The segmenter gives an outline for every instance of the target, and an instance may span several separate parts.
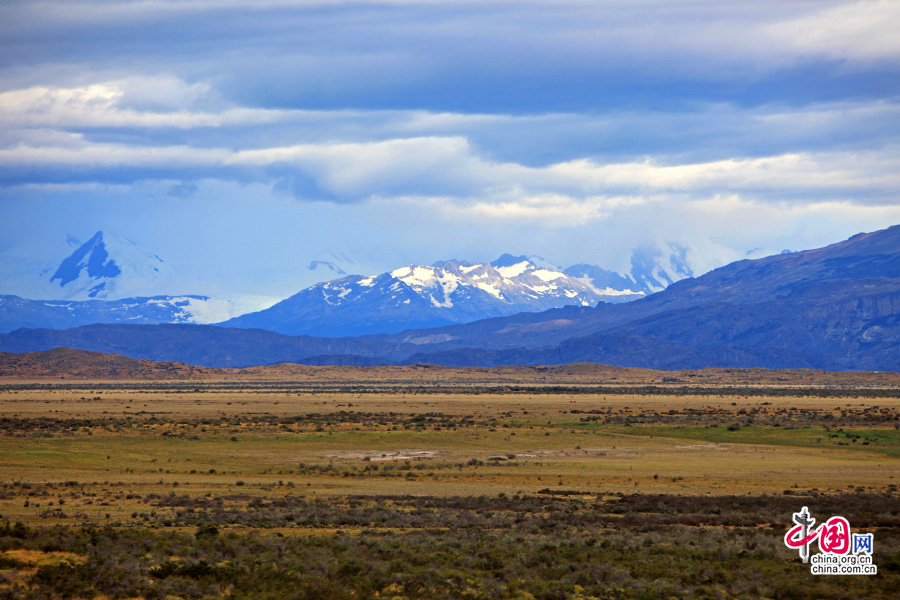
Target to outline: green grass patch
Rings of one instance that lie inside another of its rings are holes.
[[[726,426],[702,427],[667,427],[636,425],[631,427],[615,426],[596,426],[599,430],[639,437],[653,436],[721,443],[726,443],[823,448],[869,452],[900,458],[900,431],[893,429],[868,429],[829,431],[819,428],[788,429],[779,427],[745,426],[738,428]]]

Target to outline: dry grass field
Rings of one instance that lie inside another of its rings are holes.
[[[584,365],[539,368],[445,369],[425,366],[355,369],[287,365],[238,371],[196,370],[189,377],[165,378],[158,364],[127,366],[128,379],[112,377],[128,359],[61,354],[66,371],[48,369],[46,361],[7,360],[0,382],[0,521],[0,598],[54,597],[565,598],[609,597],[800,597],[803,578],[818,597],[842,597],[849,590],[864,597],[887,597],[900,579],[900,494],[900,385],[895,374],[744,370],[665,372]],[[824,518],[838,513],[876,533],[880,574],[873,577],[813,578],[780,541],[794,511],[805,505]],[[292,562],[284,585],[245,587],[247,567],[215,571],[252,555],[245,533],[261,544],[301,544],[289,552],[318,547],[314,577]],[[97,549],[85,540],[99,533],[109,537],[106,554],[123,552],[118,544],[175,545],[178,551],[148,550],[144,558],[107,576],[118,584],[96,584]],[[421,548],[451,544],[433,565],[448,571],[436,579],[423,576],[415,561],[392,566],[382,545]],[[703,552],[721,550],[721,565],[755,564],[748,577],[702,574],[711,558],[688,543],[695,536],[716,538]],[[554,547],[567,575],[520,565],[511,547],[522,546],[523,556],[540,555],[541,545]],[[196,548],[200,540],[241,545],[227,561],[215,543],[183,573],[185,545]],[[460,548],[478,544],[479,535],[499,560],[471,564]],[[574,576],[602,558],[628,573]],[[649,574],[655,566],[649,547],[671,568],[661,584]],[[613,557],[604,539],[616,540],[628,550]],[[567,540],[581,545],[569,555],[561,550]],[[95,379],[76,379],[73,372],[92,372]]]

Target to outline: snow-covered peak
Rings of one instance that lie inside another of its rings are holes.
[[[495,267],[497,271],[503,278],[512,278],[522,274],[523,273],[533,266],[529,261],[525,260],[508,266]]]
[[[432,306],[450,308],[461,299],[466,300],[472,296],[486,295],[496,301],[509,305],[533,302],[543,303],[553,298],[553,305],[575,304],[587,306],[596,304],[600,298],[590,285],[568,276],[563,272],[537,265],[526,257],[506,254],[491,263],[472,263],[461,261],[448,261],[438,262],[430,266],[410,265],[390,271],[390,277],[401,282],[429,301]]]
[[[132,241],[114,234],[98,231],[86,242],[77,247],[70,255],[62,260],[48,278],[50,284],[57,286],[59,297],[72,300],[103,299],[114,299],[142,295],[155,288],[161,279],[164,262],[159,256],[143,249]],[[69,236],[68,243],[75,240]]]
[[[555,270],[536,265],[527,258],[505,255],[496,261],[489,263],[473,263],[455,260],[437,262],[429,266],[411,264],[380,275],[363,276],[353,275],[317,284],[301,292],[298,296],[309,293],[331,307],[363,304],[376,297],[381,302],[407,305],[417,303],[435,309],[469,312],[486,311],[486,316],[498,315],[531,310],[541,310],[568,305],[593,306],[603,298],[590,284]]]
[[[116,277],[122,273],[114,258],[109,256],[103,237],[103,232],[99,231],[87,242],[78,247],[70,256],[63,260],[51,278],[51,282],[58,281],[61,288],[81,278],[83,274],[88,278],[102,281],[91,290],[90,296],[96,297],[97,293],[105,284],[104,280]]]

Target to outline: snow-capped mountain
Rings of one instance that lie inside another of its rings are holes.
[[[93,299],[115,300],[131,297],[145,297],[171,293],[171,273],[161,257],[142,248],[132,241],[109,232],[97,231],[85,242],[70,234],[66,236],[66,242],[50,246],[49,251],[39,252],[31,245],[9,248],[0,255],[0,293],[35,299],[85,301]]]
[[[374,276],[353,275],[314,285],[265,310],[241,316],[221,324],[228,327],[259,328],[294,335],[300,334],[330,336],[358,335],[399,331],[410,328],[432,327],[524,312],[535,312],[567,305],[594,306],[602,297],[591,285],[555,269],[536,264],[525,256],[516,257],[506,254],[491,263],[471,263],[463,261],[438,262],[430,266],[410,265]]]
[[[163,295],[162,291],[172,286],[171,275],[162,258],[129,240],[108,232],[98,231],[84,244],[72,235],[67,236],[66,245],[57,249],[61,258],[51,261],[30,260],[22,251],[0,255],[0,331],[11,331],[20,327],[63,329],[92,323],[122,323],[145,324],[168,323],[208,323],[217,322],[270,305],[275,301],[253,296],[218,298],[195,294]]]
[[[159,256],[146,251],[130,240],[99,231],[63,260],[49,277],[49,283],[59,285],[62,298],[73,300],[104,299],[119,299],[155,287],[161,278],[165,263]]]

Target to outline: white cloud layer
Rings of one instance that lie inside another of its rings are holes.
[[[199,169],[224,179],[265,181],[287,176],[301,176],[312,180],[320,190],[343,202],[358,202],[374,197],[421,195],[482,197],[519,189],[534,198],[553,198],[560,194],[583,199],[599,195],[682,193],[688,197],[728,191],[775,195],[776,200],[799,200],[811,192],[819,199],[855,193],[877,203],[879,197],[900,190],[900,148],[893,145],[877,151],[853,152],[793,153],[757,158],[733,158],[699,163],[663,164],[653,157],[636,162],[601,163],[587,158],[536,167],[485,159],[465,138],[428,136],[359,143],[324,143],[241,150],[179,146],[130,146],[73,139],[67,145],[39,145],[22,143],[0,150],[0,168],[8,172],[41,173],[41,168],[90,179],[92,171],[97,182],[105,181],[109,168],[116,168],[116,179],[129,172],[135,181],[154,176],[144,169],[166,169],[164,177],[179,176],[190,179],[192,170]],[[505,209],[489,213],[495,216],[531,214],[524,204],[519,211],[504,201]]]
[[[137,77],[70,88],[58,88],[39,86],[0,93],[0,118],[6,127],[60,127],[64,128],[119,127],[152,127],[192,128],[266,122],[278,119],[279,112],[260,109],[232,108],[215,112],[195,111],[186,108],[210,95],[209,85],[204,83],[188,84],[172,76]]]
[[[817,54],[839,59],[860,59],[865,60],[899,58],[900,52],[900,3],[895,0],[864,0],[829,7],[817,12],[794,19],[769,25],[766,29],[776,40],[804,54]]]

